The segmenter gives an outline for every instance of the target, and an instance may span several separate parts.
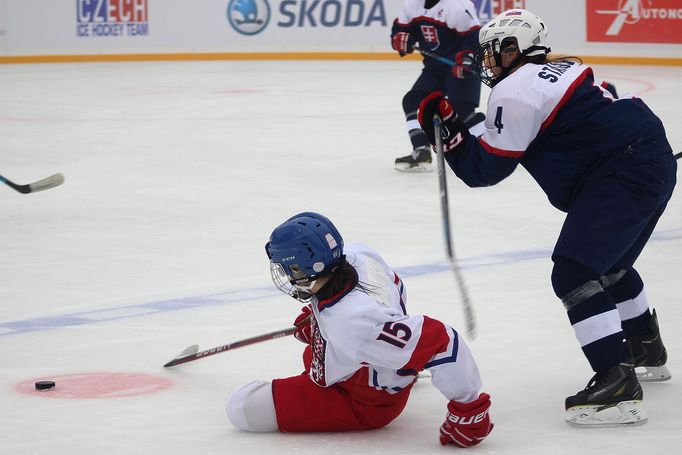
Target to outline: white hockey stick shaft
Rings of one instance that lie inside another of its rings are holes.
[[[451,264],[460,293],[465,319],[465,328],[468,338],[472,340],[476,338],[476,320],[474,310],[464,278],[455,255],[451,233],[445,163],[443,148],[441,119],[435,114],[433,119],[436,144],[436,150],[438,169],[440,199],[443,228],[447,257]]]

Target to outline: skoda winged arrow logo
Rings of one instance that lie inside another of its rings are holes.
[[[227,7],[227,15],[229,23],[237,32],[246,35],[254,35],[259,33],[267,26],[270,19],[271,12],[268,0],[230,0]]]

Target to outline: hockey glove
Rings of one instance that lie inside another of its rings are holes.
[[[309,344],[311,337],[311,332],[310,321],[312,316],[310,306],[304,306],[301,311],[301,314],[295,319],[294,324],[296,328],[294,335],[296,339],[304,343]]]
[[[416,42],[416,40],[413,40],[408,32],[396,32],[392,37],[392,46],[394,50],[398,51],[399,55],[402,57],[413,52],[413,46]]]
[[[492,430],[494,426],[489,417],[488,410],[491,404],[489,395],[485,393],[481,393],[477,399],[468,403],[463,403],[452,400],[448,404],[448,413],[445,421],[440,430],[440,443],[443,445],[451,444],[461,447],[468,447],[479,444]]]
[[[438,115],[442,123],[441,134],[443,141],[443,145],[444,153],[455,150],[459,146],[463,144],[470,134],[466,126],[458,117],[452,104],[443,96],[441,92],[437,91],[429,94],[420,104],[418,112],[418,120],[430,143],[435,146],[436,145],[433,120],[434,115]]]
[[[468,50],[457,52],[455,59],[456,65],[452,67],[452,73],[455,77],[459,79],[463,79],[466,73],[469,73],[473,71],[474,60],[473,53]]]

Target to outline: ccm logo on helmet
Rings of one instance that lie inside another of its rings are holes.
[[[488,414],[488,410],[485,411],[474,416],[464,417],[460,418],[458,415],[449,414],[447,418],[448,420],[455,424],[464,425],[468,425],[472,424],[479,423],[484,420],[487,414]]]

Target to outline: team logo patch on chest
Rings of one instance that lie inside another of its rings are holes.
[[[437,48],[440,43],[439,42],[438,32],[436,27],[431,25],[421,25],[420,27],[422,36],[423,36],[425,43],[427,43],[431,49]]]
[[[325,369],[325,363],[326,341],[321,335],[316,319],[312,317],[311,322],[311,337],[312,359],[310,371],[310,377],[315,383],[321,386],[326,386]]]

